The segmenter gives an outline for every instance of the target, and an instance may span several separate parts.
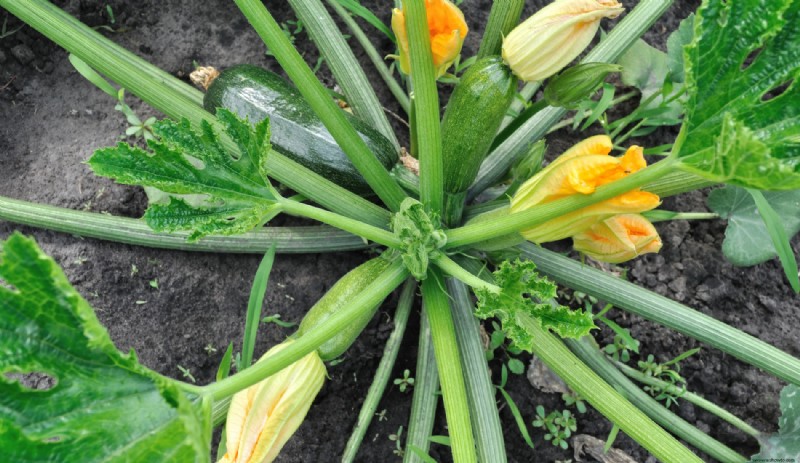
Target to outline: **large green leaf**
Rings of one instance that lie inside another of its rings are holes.
[[[686,68],[686,82],[689,99],[683,130],[684,139],[679,154],[682,168],[712,180],[760,189],[779,190],[800,188],[800,85],[795,81],[800,73],[800,2],[789,0],[707,0],[699,10],[695,23],[695,39],[685,50]],[[793,79],[794,83],[784,90],[783,85]]]
[[[778,461],[796,461],[800,456],[800,387],[790,384],[783,389],[780,396],[781,417],[779,419],[779,432],[775,435],[761,441],[761,449],[760,453],[752,457],[751,462]]]
[[[516,347],[531,352],[534,340],[531,334],[533,325],[552,330],[563,337],[580,338],[595,328],[591,313],[580,310],[572,310],[563,306],[552,305],[548,302],[556,297],[556,284],[539,275],[533,262],[517,260],[512,263],[508,261],[503,262],[493,274],[496,285],[501,288],[499,293],[486,289],[475,290],[478,300],[476,316],[483,318],[497,317],[501,322],[503,330]]]
[[[204,462],[209,460],[210,438],[210,409],[192,402],[177,386],[177,382],[163,377],[140,365],[133,353],[125,355],[117,350],[87,302],[71,287],[61,269],[30,240],[14,233],[4,244],[0,253],[0,453],[2,461],[18,463],[34,462],[138,462],[161,461]],[[40,373],[54,379],[55,385],[45,390],[29,389],[11,378],[8,373]]]
[[[776,257],[776,251],[768,233],[765,223],[758,211],[752,197],[745,189],[729,186],[711,191],[708,200],[709,208],[729,221],[722,247],[723,252],[728,260],[736,266],[749,266],[758,264]],[[775,211],[779,215],[787,236],[792,237],[800,231],[800,189],[776,192],[765,192],[764,196]]]
[[[153,127],[158,140],[147,142],[152,154],[138,148],[122,143],[117,146],[96,151],[88,163],[96,174],[115,178],[120,183],[153,187],[171,194],[173,199],[166,204],[151,204],[145,215],[146,222],[156,231],[192,230],[189,241],[211,234],[239,234],[266,223],[277,211],[275,203],[276,194],[268,181],[266,169],[266,157],[270,150],[269,137],[269,122],[265,119],[254,127],[246,120],[241,120],[227,110],[221,109],[217,116],[226,128],[226,134],[238,144],[240,153],[238,158],[231,157],[220,144],[210,125],[204,122],[201,133],[194,132],[186,120],[179,123],[169,120],[160,121]],[[192,202],[177,195],[192,195]],[[203,195],[198,203],[196,195]]]

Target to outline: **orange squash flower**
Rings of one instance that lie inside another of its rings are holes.
[[[607,184],[646,167],[642,148],[638,146],[631,146],[621,158],[609,156],[614,144],[606,134],[589,138],[575,145],[521,186],[511,200],[510,208],[511,214],[575,194],[591,194],[600,186]],[[585,230],[597,223],[617,214],[643,212],[657,207],[660,203],[660,199],[657,195],[637,189],[579,210],[561,216],[557,218],[523,231],[522,235],[528,240],[537,243],[547,242],[567,238]]]
[[[622,214],[614,216],[594,225],[589,229],[573,236],[574,249],[596,260],[611,263],[621,263],[632,259],[642,254],[659,252],[662,246],[662,242],[658,233],[653,224],[644,217],[637,214]]]
[[[526,81],[539,81],[555,74],[576,58],[589,44],[597,32],[601,18],[616,18],[624,9],[617,0],[556,0],[539,11],[516,27],[504,38],[502,49],[502,56],[519,78]]]
[[[437,78],[443,75],[459,55],[465,38],[468,32],[468,28],[460,9],[448,0],[425,0],[428,26],[434,65]],[[406,27],[405,10],[394,9],[392,16],[392,28],[396,36],[399,50],[399,55],[398,59],[401,71],[406,74],[410,74],[409,44]]]

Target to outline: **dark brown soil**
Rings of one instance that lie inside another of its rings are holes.
[[[82,238],[0,222],[0,239],[17,229],[31,236],[64,267],[70,280],[95,308],[121,351],[135,349],[143,364],[171,377],[182,377],[179,367],[188,369],[200,385],[211,381],[226,345],[240,342],[250,284],[260,259],[257,255],[229,255],[163,251]],[[111,99],[80,77],[69,64],[66,53],[26,26],[0,42],[0,195],[59,206],[137,218],[147,205],[143,191],[94,176],[84,162],[94,149],[115,144],[127,125]],[[744,330],[796,356],[800,356],[800,342],[793,331],[800,323],[797,301],[775,260],[752,268],[735,268],[725,261],[720,251],[725,222],[680,222],[658,225],[666,244],[660,255],[649,255],[628,264],[631,280]],[[224,67],[238,63],[253,63],[277,70],[276,62],[264,53],[264,46],[230,0],[195,2],[181,0],[126,2],[119,0],[69,0],[57,2],[90,26],[114,28],[105,35],[182,79],[193,69],[193,62]],[[329,368],[330,377],[296,436],[288,443],[278,462],[336,462],[344,447],[390,331],[395,298],[390,298],[342,362]],[[723,406],[763,431],[776,431],[780,381],[713,349],[705,349],[681,364],[690,389]],[[294,323],[343,274],[366,258],[365,252],[322,255],[281,255],[275,263],[264,310]],[[359,455],[359,462],[400,461],[388,436],[407,424],[411,395],[391,386],[378,409],[386,419],[374,420]],[[617,310],[611,316],[642,342],[642,355],[652,353],[662,362],[698,345],[696,341]],[[547,462],[572,458],[571,451],[558,450],[544,441],[542,431],[531,429],[536,449],[527,448],[507,407],[501,411],[510,462]],[[678,410],[685,419],[747,456],[757,451],[756,443],[719,419],[682,401]],[[510,378],[508,389],[529,425],[539,403],[549,410],[564,407],[559,396],[534,390],[523,375]],[[465,56],[475,53],[491,2],[487,0],[467,0],[462,6],[472,30],[465,43]],[[667,35],[700,1],[677,2],[645,38],[663,49]],[[393,378],[415,368],[417,321],[412,319]],[[592,410],[578,418],[578,431],[604,439],[612,425]],[[704,192],[666,200],[666,208],[688,211],[705,209]],[[257,354],[285,338],[292,330],[268,324],[260,335]],[[615,444],[641,462],[653,459],[629,438],[621,435]],[[562,131],[547,138],[555,154],[582,136]],[[280,21],[294,18],[283,1],[266,2]],[[303,34],[296,41],[309,63],[316,63],[317,53]],[[364,0],[364,4],[388,22],[388,2]],[[376,89],[389,110],[402,114],[376,76]],[[651,146],[667,142],[674,132],[668,130],[638,143]],[[378,33],[371,33],[380,53],[391,54],[390,43]],[[15,30],[21,23],[0,9],[0,24],[7,19],[7,30]],[[434,444],[430,454],[439,461],[449,459],[446,449]],[[155,113],[130,97],[131,105],[144,117]],[[606,329],[595,336],[601,344],[611,342],[613,334]],[[543,4],[545,0],[528,1],[526,16]],[[329,87],[334,82],[324,65],[319,74]],[[446,434],[442,412],[435,433]],[[112,6],[116,21],[111,25],[105,5]],[[367,63],[359,46],[352,41],[360,60]],[[157,279],[158,290],[149,283]]]

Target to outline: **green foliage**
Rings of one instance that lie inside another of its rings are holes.
[[[782,86],[800,76],[800,3],[787,0],[744,0],[733,2],[709,0],[698,11],[695,27],[695,39],[686,49],[686,82],[688,101],[679,154],[682,168],[711,180],[760,189],[783,190],[800,188],[800,85],[790,85],[784,90]]]
[[[577,430],[577,423],[575,418],[569,410],[555,411],[547,414],[543,406],[540,405],[536,407],[537,417],[531,424],[535,427],[539,427],[547,431],[544,437],[545,441],[550,441],[552,445],[561,447],[566,450],[569,446],[567,439]]]
[[[710,193],[708,199],[709,208],[729,221],[722,246],[723,254],[733,265],[746,266],[755,265],[776,257],[775,247],[770,239],[764,221],[758,211],[751,195],[744,189],[731,186],[725,186]],[[785,231],[790,238],[800,231],[800,190],[791,190],[778,192],[764,192],[764,197],[779,216]]]
[[[752,457],[752,461],[791,461],[800,455],[800,387],[790,384],[783,389],[780,395],[781,416],[778,421],[779,433],[761,441],[761,451]]]
[[[404,393],[414,387],[415,381],[414,377],[410,377],[410,370],[405,369],[403,373],[403,378],[394,378],[393,384],[398,386],[399,391]]]
[[[570,392],[562,394],[562,399],[566,406],[575,406],[579,413],[584,414],[587,410],[586,405],[583,398],[579,394],[575,392],[570,390]]]
[[[211,435],[210,406],[193,402],[178,386],[178,382],[163,377],[139,364],[134,353],[126,355],[118,351],[88,303],[72,288],[62,271],[52,259],[43,254],[32,240],[15,233],[5,242],[0,257],[0,276],[6,284],[0,284],[0,351],[5,352],[0,358],[0,453],[5,461],[97,462],[106,461],[154,461],[169,455],[172,461],[208,461]],[[7,373],[43,373],[54,379],[56,384],[47,390],[31,390],[7,377]]]
[[[571,109],[577,109],[580,102],[592,97],[597,90],[601,87],[608,74],[621,71],[622,67],[618,65],[605,63],[582,63],[564,70],[556,76],[550,78],[544,90],[544,98],[549,105]]]
[[[189,242],[210,234],[229,235],[243,233],[264,224],[278,212],[275,202],[277,195],[267,179],[266,159],[270,150],[268,121],[264,120],[253,127],[247,120],[242,120],[222,108],[217,115],[228,136],[234,140],[239,148],[240,156],[236,159],[226,152],[210,124],[203,121],[201,134],[194,131],[186,119],[179,123],[164,119],[154,125],[154,132],[158,139],[147,142],[152,154],[124,143],[96,151],[88,163],[97,175],[115,178],[119,183],[154,187],[172,195],[168,204],[151,204],[144,217],[148,224],[156,231],[192,230]],[[204,195],[198,205],[179,195]]]
[[[411,198],[406,198],[401,204],[400,209],[392,218],[391,223],[392,229],[403,244],[402,257],[403,262],[408,270],[417,280],[422,281],[427,277],[427,270],[430,260],[439,255],[439,249],[445,245],[447,239],[445,234],[439,227],[439,220],[435,215],[429,216],[421,202]]]
[[[531,448],[535,447],[528,431],[527,426],[520,410],[516,403],[511,396],[506,390],[505,388],[508,378],[508,370],[504,364],[501,369],[501,380],[500,384],[495,386],[505,400],[509,410],[514,418],[518,428],[525,442]]]
[[[335,0],[353,14],[361,18],[380,31],[388,37],[392,42],[396,42],[395,36],[392,30],[383,23],[374,13],[362,5],[361,5],[359,0]]]
[[[573,311],[566,307],[552,305],[548,302],[556,296],[556,284],[538,275],[534,262],[517,260],[513,263],[502,262],[493,275],[496,283],[502,289],[497,293],[487,289],[476,290],[478,301],[476,315],[480,318],[497,317],[500,321],[504,332],[517,348],[530,352],[534,341],[528,327],[534,324],[550,329],[563,337],[579,338],[589,333],[595,327],[590,313],[580,310]]]
[[[686,381],[680,374],[679,360],[688,356],[684,354],[668,362],[662,363],[655,362],[653,354],[649,354],[646,360],[638,362],[638,367],[646,376],[655,378],[668,383],[668,387],[664,388],[657,386],[645,386],[642,388],[658,401],[663,401],[667,409],[673,404],[677,404],[677,399],[686,391]]]

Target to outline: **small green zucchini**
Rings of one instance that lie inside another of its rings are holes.
[[[274,73],[252,65],[237,65],[222,72],[210,85],[204,99],[204,108],[213,113],[221,106],[242,117],[246,117],[253,123],[270,118],[271,144],[275,150],[339,185],[361,195],[372,194],[370,187],[296,88]],[[385,167],[389,169],[397,162],[397,154],[391,142],[381,134],[353,116],[345,114],[358,133]]]
[[[474,63],[464,74],[455,88],[448,103],[442,122],[444,190],[453,194],[465,191],[476,178],[480,165],[486,156],[516,91],[517,79],[499,56],[489,56]]]
[[[332,286],[329,290],[308,312],[304,317],[296,333],[300,337],[307,331],[325,322],[329,317],[349,303],[362,291],[374,281],[376,277],[390,265],[390,261],[382,257],[377,257],[357,267],[348,273]],[[318,348],[319,355],[325,361],[332,360],[340,356],[348,349],[372,318],[378,307],[377,306]]]

